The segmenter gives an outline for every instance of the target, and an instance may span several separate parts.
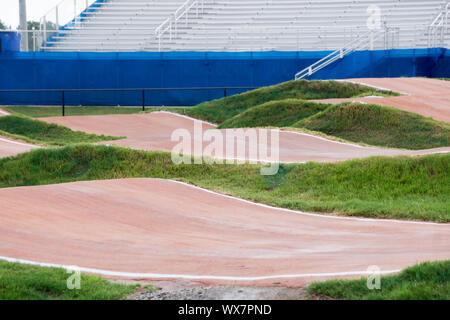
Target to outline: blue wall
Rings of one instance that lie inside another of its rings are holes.
[[[9,32],[0,32],[1,52],[16,52],[20,51],[20,48],[21,34],[17,32],[13,31]]]
[[[291,80],[296,72],[308,66],[329,53],[327,52],[282,52],[232,53],[172,52],[165,53],[147,52],[125,53],[91,53],[11,52],[0,54],[0,89],[55,89],[156,88],[203,87],[238,86],[264,86]],[[313,75],[312,79],[335,79],[357,77],[394,77],[407,76],[450,77],[450,55],[446,49],[412,49],[408,50],[360,51],[353,54]],[[141,105],[141,92],[88,92],[66,93],[67,105]],[[195,91],[179,91],[174,90],[167,92],[146,92],[146,105],[192,105],[223,96],[223,90]],[[48,105],[61,103],[61,93],[8,93],[0,92],[0,104],[43,104]]]

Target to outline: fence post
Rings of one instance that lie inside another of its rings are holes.
[[[227,97],[227,88],[224,88],[224,97]]]
[[[145,111],[145,89],[143,89],[142,92],[142,111]]]
[[[62,115],[64,118],[65,114],[65,92],[66,91],[62,90]]]

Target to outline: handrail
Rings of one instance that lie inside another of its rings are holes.
[[[450,26],[449,25],[450,11],[450,1],[449,1],[446,6],[445,8],[446,18],[446,27]]]
[[[179,8],[158,26],[155,30],[155,35],[158,40],[158,48],[161,52],[161,39],[167,31],[170,35],[170,41],[172,37],[173,30],[176,36],[178,29],[178,21],[185,17],[185,21],[187,26],[190,11],[195,7],[196,13],[196,17],[200,16],[199,15],[199,9],[203,15],[204,11],[204,0],[188,0],[182,4]]]
[[[450,9],[450,1],[444,6],[442,6],[442,10],[431,23],[428,28],[428,48],[434,47],[438,46],[439,41],[439,45],[443,45],[445,33],[449,25]]]
[[[380,36],[390,31],[384,30],[374,34],[374,30],[369,32],[363,36],[353,40],[346,44],[346,46],[335,51],[323,58],[306,68],[302,70],[295,75],[295,80],[299,80],[311,75],[338,60],[341,59],[359,49],[373,43],[373,41],[377,40]]]

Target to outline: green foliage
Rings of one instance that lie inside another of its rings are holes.
[[[223,122],[219,128],[240,128],[273,126],[276,127],[288,127],[302,119],[306,118],[324,110],[331,105],[311,102],[303,100],[291,99],[286,99],[284,100],[272,101],[251,108]]]
[[[309,286],[308,291],[312,294],[324,296],[339,299],[362,300],[450,300],[450,260],[435,262],[426,262],[406,269],[398,275],[381,277],[381,290],[369,290],[367,287],[367,278],[362,278],[359,280],[333,280],[322,282],[316,282]]]
[[[81,289],[68,290],[67,285],[67,280],[70,275],[66,270],[58,268],[50,268],[19,264],[0,261],[0,300],[115,300],[123,298],[137,290],[135,285],[130,285],[114,284],[97,276],[86,275],[82,274],[80,283]]]
[[[317,99],[340,98],[347,98],[359,96],[376,95],[396,95],[389,91],[381,91],[373,88],[346,82],[328,81],[311,81],[301,80],[287,82],[277,85],[262,88],[241,94],[228,97],[203,103],[194,108],[187,109],[186,113],[191,116],[220,124],[226,120],[231,118],[245,111],[250,108],[272,101],[291,99],[301,99],[306,100]]]
[[[450,154],[440,154],[421,157],[399,157],[395,158],[379,157],[335,163],[314,163],[282,165],[278,175],[271,177],[260,176],[260,165],[174,165],[170,153],[140,151],[115,147],[84,145],[77,145],[58,149],[42,149],[0,160],[0,187],[9,187],[29,185],[41,185],[86,180],[98,180],[143,177],[170,179],[177,179],[206,188],[274,206],[312,212],[334,213],[352,216],[422,220],[442,222],[450,222]]]
[[[6,25],[0,20],[0,30],[4,30],[8,29]]]
[[[52,145],[65,145],[75,143],[85,143],[115,140],[120,139],[117,137],[113,137],[101,135],[89,134],[78,131],[74,131],[66,127],[60,126],[56,124],[52,124],[22,116],[11,115],[0,117],[0,134],[9,136],[33,143]]]
[[[344,103],[339,105],[335,105],[306,119],[300,121],[292,126],[317,131],[351,141],[364,143],[377,146],[412,149],[425,149],[430,148],[445,147],[450,145],[450,124],[423,117],[417,114],[388,107],[356,103]]]

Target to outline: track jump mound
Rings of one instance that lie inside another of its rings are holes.
[[[300,120],[311,116],[327,109],[331,105],[317,103],[303,100],[291,99],[284,100],[272,101],[251,108],[246,111],[231,118],[223,122],[218,128],[233,128],[266,127],[270,126],[275,127],[287,127],[292,125]]]
[[[85,271],[120,277],[160,279],[165,278],[184,278],[220,282],[235,281],[270,284],[278,279],[300,285],[319,278],[343,277],[357,277],[365,272],[369,266],[376,265],[384,272],[393,272],[423,260],[441,260],[450,258],[449,238],[450,224],[392,221],[320,216],[269,207],[222,195],[173,181],[153,179],[128,179],[124,180],[81,182],[46,186],[0,189],[0,256],[30,261],[81,267]]]
[[[118,136],[126,136],[126,139],[114,141],[105,143],[145,150],[153,150],[172,151],[174,147],[181,142],[172,140],[172,133],[181,128],[191,135],[191,146],[198,144],[203,147],[197,152],[193,146],[190,152],[183,152],[197,156],[201,155],[210,142],[205,142],[203,135],[195,135],[195,120],[181,115],[164,112],[157,112],[148,114],[95,116],[85,116],[42,118],[43,121],[53,122],[73,129],[90,133]],[[450,148],[431,149],[424,151],[412,151],[367,147],[330,140],[309,134],[299,132],[281,131],[279,135],[279,161],[286,163],[295,162],[299,163],[309,161],[329,162],[374,156],[418,155],[450,151]],[[258,151],[259,143],[252,146],[244,141],[245,137],[241,137],[241,142],[246,144],[245,160],[256,160],[264,162],[273,161],[273,157],[261,155]],[[198,121],[196,125],[201,124],[202,130],[216,130],[213,124]],[[224,139],[235,139],[229,128],[221,130]],[[267,140],[270,150],[273,141],[270,135]],[[250,155],[258,154],[256,158]],[[224,149],[227,144],[224,140]]]
[[[446,81],[434,79],[420,78],[369,78],[367,79],[350,79],[346,81],[372,86],[401,93],[401,96],[374,97],[341,99],[337,99],[315,100],[319,102],[336,103],[346,101],[355,101],[395,107],[399,109],[416,113],[442,121],[450,122],[450,81]]]
[[[349,82],[327,81],[312,81],[301,80],[297,81],[291,81],[272,86],[265,87],[244,93],[216,100],[205,102],[191,109],[185,111],[191,116],[216,123],[221,123],[251,108],[268,102],[289,99],[299,99],[306,100],[319,99],[346,98],[362,96],[381,95],[398,95],[392,92]]]
[[[12,115],[0,117],[0,134],[3,132],[24,141],[39,144],[60,146],[77,143],[93,143],[108,140],[115,140],[121,137],[102,136],[104,135],[99,136],[78,131],[74,131],[68,128],[53,123],[49,123],[31,118],[22,116]]]
[[[348,141],[361,142],[377,146],[396,148],[402,148],[414,150],[432,148],[446,147],[450,146],[450,123],[434,120],[415,113],[407,112],[390,107],[386,107],[372,104],[351,103],[347,102],[329,107],[329,108],[310,117],[302,120],[293,125],[295,127],[304,128],[344,139]]]

